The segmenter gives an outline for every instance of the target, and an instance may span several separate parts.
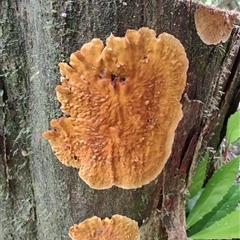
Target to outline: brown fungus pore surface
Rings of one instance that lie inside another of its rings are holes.
[[[102,220],[95,216],[91,218],[84,221],[78,225],[76,224],[69,229],[69,235],[72,240],[139,240],[140,238],[139,228],[137,222],[128,218],[124,216],[118,215],[113,215],[111,219],[107,218]]]
[[[210,45],[215,45],[221,42],[225,43],[228,39],[234,26],[234,24],[239,14],[238,12],[234,10],[230,11],[224,10],[211,6],[199,3],[195,12],[195,23],[198,35],[205,44]]]
[[[169,34],[163,32],[157,39],[155,32],[147,28],[142,28],[138,30],[127,30],[125,37],[116,37],[112,35],[106,39],[106,48],[101,40],[95,39],[85,45],[78,51],[72,54],[70,58],[70,64],[60,62],[61,84],[56,87],[57,97],[62,105],[61,110],[69,116],[51,120],[52,129],[43,133],[43,137],[48,140],[56,156],[62,163],[79,169],[79,176],[91,187],[97,189],[106,189],[114,185],[127,189],[140,187],[155,179],[161,171],[170,155],[175,130],[182,117],[182,112],[180,100],[185,87],[188,62],[184,48],[176,38]]]

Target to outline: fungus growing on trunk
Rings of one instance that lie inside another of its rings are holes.
[[[236,20],[239,15],[235,10],[230,11],[224,10],[211,6],[199,3],[198,2],[197,8],[194,15],[195,19],[195,23],[198,35],[205,44],[210,45],[212,44],[215,45],[221,42],[225,43],[228,39],[234,26],[234,24]]]
[[[99,239],[106,240],[140,240],[139,228],[137,222],[131,219],[124,216],[118,215],[113,215],[111,219],[107,218],[102,220],[95,216],[82,222],[78,225],[76,224],[69,229],[69,235],[72,240],[101,240]]]
[[[85,45],[78,51],[72,54],[70,58],[70,64],[60,63],[61,80],[62,84],[56,87],[57,97],[62,104],[61,108],[63,112],[70,116],[51,120],[52,129],[43,133],[43,137],[48,140],[56,156],[63,164],[78,168],[80,177],[91,187],[97,189],[106,189],[114,185],[127,189],[140,187],[155,179],[163,168],[171,152],[175,129],[182,117],[182,112],[180,100],[185,87],[188,62],[184,48],[176,38],[169,34],[163,32],[157,39],[154,31],[147,28],[142,28],[138,30],[128,30],[125,37],[116,37],[112,35],[107,38],[105,49],[101,40],[95,39]]]

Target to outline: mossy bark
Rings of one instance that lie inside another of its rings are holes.
[[[186,196],[186,189],[196,162],[207,144],[217,147],[222,137],[217,134],[213,137],[212,132],[220,133],[226,118],[234,109],[240,82],[239,65],[239,29],[235,28],[228,42],[217,46],[206,46],[197,35],[194,23],[194,5],[190,6],[185,2],[169,0],[144,1],[140,0],[123,1],[117,0],[112,1],[98,0],[94,1],[80,0],[65,1],[61,0],[8,0],[0,2],[0,45],[1,49],[0,68],[0,191],[0,239],[40,239],[68,239],[68,230],[70,226],[94,215],[101,217],[109,217],[114,214],[122,214],[138,221],[140,226],[145,221],[142,233],[142,239],[185,239],[184,201]],[[124,190],[114,187],[110,189],[98,191],[90,188],[78,177],[77,170],[65,167],[57,161],[46,140],[42,139],[41,133],[49,128],[49,120],[61,116],[54,89],[59,81],[58,61],[67,61],[71,53],[79,49],[81,45],[95,37],[104,39],[112,33],[122,37],[128,28],[138,29],[142,26],[151,27],[158,34],[164,31],[172,34],[180,40],[185,47],[190,64],[186,89],[182,99],[184,116],[177,129],[172,154],[164,170],[157,179],[148,185],[136,190]],[[232,73],[227,76],[227,70]]]

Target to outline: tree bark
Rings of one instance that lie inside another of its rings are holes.
[[[185,1],[161,0],[146,1],[142,0],[123,1],[119,0],[108,1],[102,0],[73,0],[69,1],[57,0],[46,1],[40,0],[0,0],[0,45],[1,49],[0,68],[0,200],[0,239],[52,239],[69,239],[68,230],[70,226],[94,215],[104,218],[117,214],[124,215],[136,220],[141,228],[142,239],[186,239],[184,206],[187,192],[196,163],[206,147],[211,146],[216,149],[221,141],[227,117],[236,109],[235,103],[239,101],[239,88],[240,84],[239,61],[240,29],[235,27],[230,38],[226,43],[215,46],[207,46],[201,41],[196,32],[194,21],[195,5]],[[105,40],[111,33],[122,37],[127,29],[136,29],[146,26],[155,30],[157,35],[166,31],[179,39],[184,46],[190,63],[186,88],[182,98],[184,116],[177,129],[171,156],[158,178],[142,188],[133,190],[125,190],[114,187],[107,190],[94,190],[89,187],[78,177],[77,170],[63,166],[54,156],[47,141],[41,137],[42,132],[49,128],[49,121],[62,115],[59,108],[54,89],[59,82],[60,76],[57,63],[61,61],[68,61],[70,54],[95,37]]]

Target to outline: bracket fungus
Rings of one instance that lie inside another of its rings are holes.
[[[78,51],[72,54],[70,58],[70,64],[60,62],[61,84],[56,87],[57,97],[61,104],[61,108],[64,113],[70,116],[52,120],[50,124],[53,129],[43,133],[43,137],[48,140],[56,156],[62,163],[79,169],[79,176],[91,187],[97,189],[106,189],[114,185],[127,189],[140,187],[155,179],[161,171],[170,155],[176,127],[183,116],[180,101],[186,82],[186,74],[188,67],[188,61],[184,48],[178,39],[167,33],[161,33],[157,39],[155,32],[147,28],[142,28],[138,30],[128,30],[124,37],[116,37],[112,35],[107,38],[105,48],[101,39],[94,39],[85,45]]]
[[[233,10],[229,11],[220,9],[215,7],[199,3],[198,2],[197,8],[194,15],[196,28],[199,36],[204,43],[208,45],[215,45],[221,42],[225,43],[228,39],[234,26],[234,24],[236,20],[239,15],[237,11]]]
[[[113,215],[111,219],[107,218],[102,220],[95,216],[89,219],[87,219],[78,225],[76,224],[69,229],[69,235],[72,240],[114,240],[139,240],[140,238],[139,228],[137,222],[131,219],[124,216],[118,215]]]

